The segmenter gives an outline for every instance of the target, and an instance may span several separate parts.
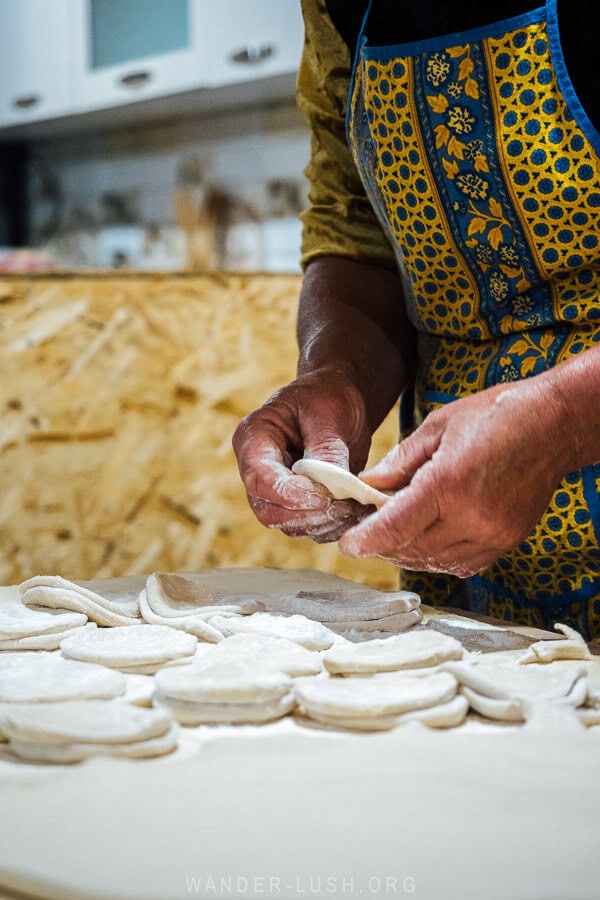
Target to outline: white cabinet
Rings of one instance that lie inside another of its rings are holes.
[[[67,113],[71,106],[69,82],[68,15],[67,0],[0,0],[0,125],[9,125],[43,119]]]
[[[96,109],[164,96],[200,87],[205,83],[204,70],[207,34],[200,0],[73,0],[69,0],[71,35],[71,61],[73,102],[79,110]]]
[[[203,19],[210,36],[208,48],[208,76],[211,87],[264,78],[270,76],[294,72],[299,64],[303,42],[303,25],[299,0],[201,0],[204,12]]]

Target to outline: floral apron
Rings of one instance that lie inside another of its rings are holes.
[[[378,47],[369,45],[367,11],[356,53],[347,113],[348,140],[371,203],[397,254],[409,315],[419,335],[419,367],[414,395],[401,398],[402,433],[418,425],[431,410],[489,386],[533,376],[600,342],[600,136],[582,107],[567,73],[558,32],[556,0],[548,0],[545,7],[481,28],[408,44]],[[600,635],[600,463],[566,475],[537,527],[518,547],[484,571],[462,582],[448,576],[403,572],[401,581],[430,603],[454,605],[527,624],[551,627],[558,621],[573,625],[589,638]]]

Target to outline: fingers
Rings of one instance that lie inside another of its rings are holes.
[[[381,490],[398,490],[408,485],[417,471],[431,459],[439,444],[443,430],[440,422],[432,415],[411,435],[393,447],[384,458],[375,465],[361,473],[361,477],[370,485]]]

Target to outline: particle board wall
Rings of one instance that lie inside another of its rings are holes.
[[[233,566],[309,566],[388,589],[397,586],[396,570],[382,562],[347,560],[334,545],[319,546],[308,540],[296,540],[258,525],[248,507],[230,443],[237,421],[293,376],[296,354],[294,326],[300,277],[279,275],[131,276],[12,276],[0,281],[0,583],[15,583],[34,574],[49,573],[75,578]],[[396,439],[396,413],[392,413],[376,434],[371,459],[379,458]]]

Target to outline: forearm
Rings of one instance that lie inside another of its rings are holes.
[[[405,313],[400,276],[390,270],[340,257],[320,257],[308,266],[301,295],[297,330],[300,350],[298,376],[325,369],[344,373],[359,390],[364,399],[372,432],[378,426],[412,377],[416,358],[416,338]]]
[[[537,376],[541,393],[541,402],[555,403],[557,421],[556,438],[565,474],[596,462],[600,461],[600,346],[585,351],[574,357]]]

